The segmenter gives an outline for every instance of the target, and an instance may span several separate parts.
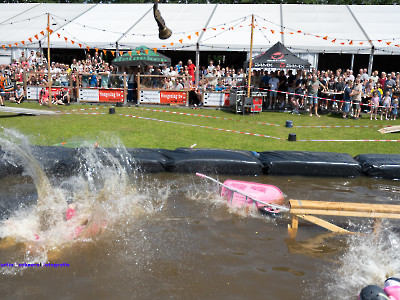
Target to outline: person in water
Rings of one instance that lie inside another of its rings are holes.
[[[358,297],[359,300],[400,300],[400,279],[395,277],[388,277],[385,282],[383,289],[378,286],[374,285],[369,285],[363,288],[360,293]]]

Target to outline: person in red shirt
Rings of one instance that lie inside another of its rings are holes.
[[[0,74],[0,102],[1,106],[4,106],[3,98],[5,90],[5,78],[1,72]]]
[[[191,77],[192,82],[195,82],[195,73],[196,67],[189,58],[188,62],[188,66],[187,64],[188,70],[188,72]]]

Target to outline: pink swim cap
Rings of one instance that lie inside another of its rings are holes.
[[[400,286],[388,286],[384,288],[384,292],[389,296],[389,299],[398,300],[400,300]]]

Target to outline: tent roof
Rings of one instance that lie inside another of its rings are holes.
[[[251,15],[255,15],[254,42],[254,52],[263,52],[279,41],[295,53],[310,52],[370,53],[372,45],[376,54],[400,54],[400,6],[395,5],[385,6],[362,5],[358,6],[333,5],[254,4],[159,4],[159,9],[167,25],[174,32],[169,39],[164,41],[159,39],[157,25],[153,17],[152,4],[53,4],[45,3],[8,4],[3,2],[0,6],[0,45],[22,46],[21,41],[25,42],[25,47],[38,47],[38,40],[34,37],[37,33],[43,47],[47,47],[47,38],[39,33],[47,28],[47,13],[50,13],[50,26],[54,33],[51,37],[51,47],[64,48],[79,48],[78,44],[101,49],[116,48],[116,42],[123,49],[131,49],[144,44],[151,48],[179,50],[195,50],[197,42],[201,50],[225,50],[249,51]],[[27,41],[32,37],[32,42]]]

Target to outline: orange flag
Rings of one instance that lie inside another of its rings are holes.
[[[390,46],[391,42],[386,42],[388,46],[389,44]]]
[[[339,43],[343,45],[346,43],[342,42],[343,43]]]
[[[297,33],[301,33],[301,30],[298,30]]]
[[[188,39],[190,40],[191,39],[191,35],[187,36]]]
[[[81,49],[82,45],[82,44],[78,43],[78,44]]]
[[[16,48],[18,45],[18,43],[15,43]]]
[[[174,44],[174,43],[170,43],[172,47]]]
[[[137,54],[140,55],[140,51],[138,51],[140,50],[136,51]]]
[[[179,39],[179,42],[182,43],[183,41],[183,39]]]
[[[274,30],[270,30],[272,34],[274,34]]]
[[[39,32],[43,35],[45,35],[44,32],[44,31]]]
[[[32,43],[32,38],[27,39]]]
[[[206,31],[208,29],[204,28],[203,27],[203,31]]]
[[[5,49],[6,49],[5,45],[2,45],[2,48]]]
[[[353,43],[352,39],[349,44],[352,45]]]
[[[326,36],[322,39],[327,40],[328,38],[328,36]]]
[[[7,45],[9,46],[10,49],[12,46],[12,44]]]
[[[89,45],[88,47],[87,45],[86,47],[89,52],[90,48]]]
[[[105,56],[106,54],[106,50],[104,48],[103,52]]]
[[[358,43],[361,45],[363,45],[363,42]]]
[[[119,51],[120,56],[124,55],[123,54],[123,51]]]
[[[132,51],[128,51],[129,55],[131,56],[132,55]]]
[[[153,48],[153,50],[156,54],[157,52],[157,48]]]
[[[145,53],[148,54],[149,52],[149,50],[147,49],[145,49]]]
[[[38,35],[35,35],[34,36],[37,40],[38,38],[39,40]]]
[[[75,43],[72,39],[71,42],[73,45]]]
[[[113,56],[114,56],[115,52],[116,51],[110,51]]]
[[[66,36],[65,38],[64,36],[65,42],[67,42],[68,38]]]
[[[166,46],[167,45],[163,45],[161,46],[165,48]]]
[[[399,47],[400,47],[400,45],[395,44],[397,45],[394,46]]]
[[[284,32],[280,32],[280,34],[284,34]]]
[[[331,41],[334,42],[332,43],[336,42],[336,39],[335,39]]]
[[[198,36],[199,36],[199,32],[194,33]]]
[[[57,33],[58,38],[60,38],[61,37],[59,33]]]
[[[216,28],[211,28],[214,30],[216,30]]]
[[[95,51],[98,52],[98,48],[95,48]]]
[[[378,42],[382,42],[382,40],[378,40]]]
[[[25,45],[25,41],[21,41],[22,44]]]

